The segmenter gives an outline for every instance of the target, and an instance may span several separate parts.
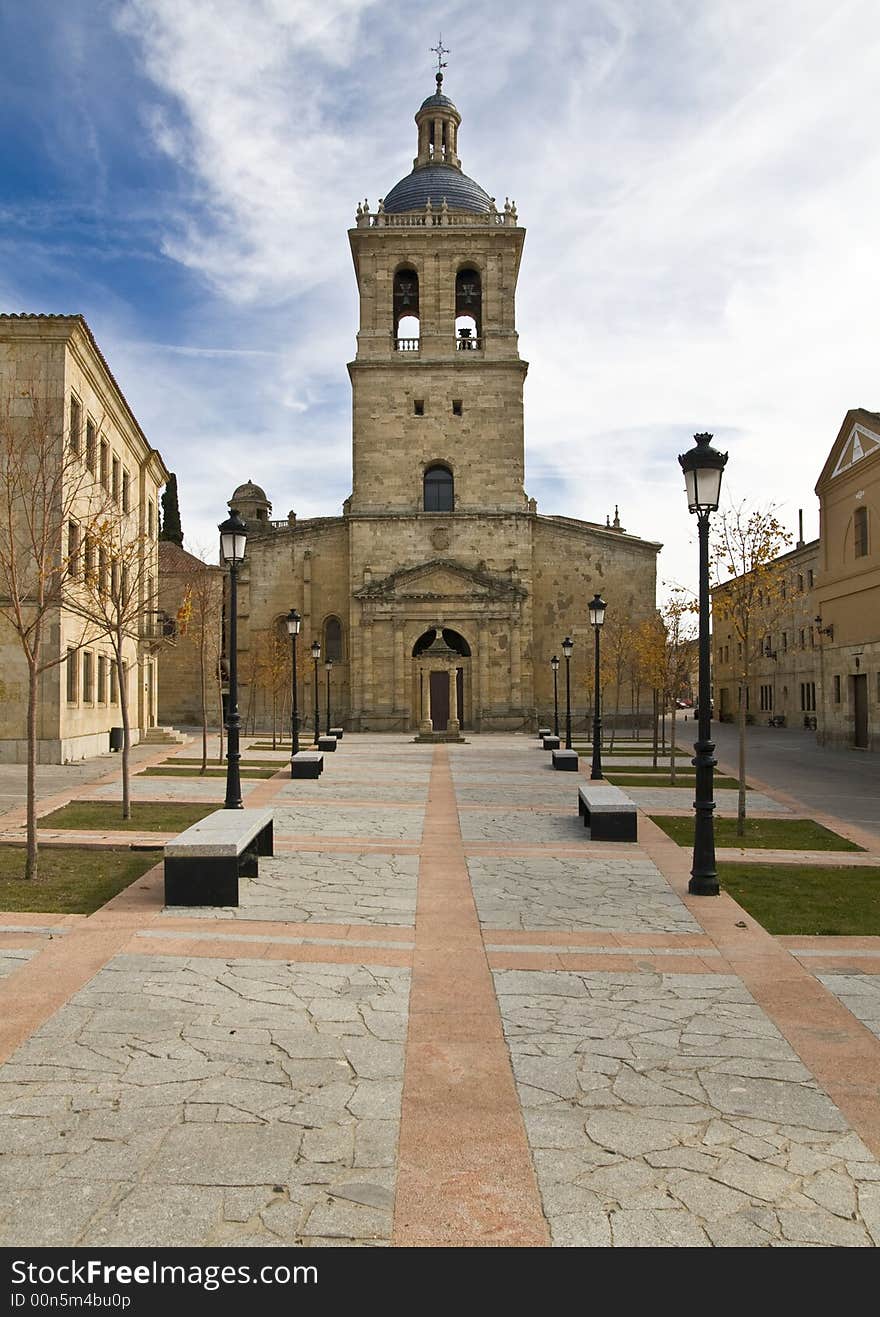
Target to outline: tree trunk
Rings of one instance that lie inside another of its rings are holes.
[[[130,786],[130,728],[127,684],[125,666],[122,657],[121,641],[116,656],[118,682],[120,698],[120,713],[123,729],[122,764],[122,819],[129,819],[131,815]]]
[[[744,836],[746,812],[745,779],[746,751],[746,698],[748,686],[743,683],[740,687],[739,727],[739,751],[738,770],[739,774],[737,816],[737,833],[739,837]]]
[[[670,782],[672,786],[676,786],[676,706],[673,700],[670,723]]]
[[[199,649],[200,687],[202,725],[202,761],[199,774],[205,774],[207,770],[207,748],[208,726],[207,691],[207,656],[205,650],[205,637],[203,628],[201,641]]]
[[[217,688],[219,711],[219,744],[218,763],[222,765],[224,757],[224,727],[222,689],[222,676],[221,661],[218,656],[217,665]]]
[[[36,796],[37,716],[39,675],[37,665],[39,650],[39,636],[34,641],[33,659],[29,660],[28,683],[27,733],[26,829],[27,833],[25,876],[26,880],[36,880],[38,876],[38,851],[36,821]]]
[[[272,747],[273,751],[277,749],[277,691],[273,686],[272,697]]]
[[[653,767],[656,769],[658,765],[658,754],[659,708],[658,692],[655,686],[652,692],[652,707]]]

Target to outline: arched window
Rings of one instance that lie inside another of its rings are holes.
[[[343,633],[341,621],[336,617],[331,616],[326,619],[324,626],[324,635],[323,656],[325,660],[342,661],[343,655]]]
[[[479,348],[482,335],[482,307],[481,278],[479,272],[470,266],[457,271],[456,280],[455,330],[457,345],[460,350]]]
[[[393,318],[395,343],[398,350],[417,350],[419,345],[419,281],[417,272],[413,268],[404,267],[395,272],[393,284]]]
[[[448,512],[454,509],[454,485],[452,473],[445,465],[431,465],[424,473],[424,510],[434,512]]]

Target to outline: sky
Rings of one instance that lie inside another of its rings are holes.
[[[880,9],[875,0],[548,0],[448,0],[441,8],[447,91],[463,115],[458,146],[464,170],[497,199],[514,198],[527,233],[516,304],[521,353],[526,360],[526,489],[541,511],[603,522],[618,504],[625,529],[662,544],[657,583],[696,587],[697,550],[677,459],[698,431],[710,431],[728,455],[724,500],[774,506],[793,532],[802,507],[807,539],[819,533],[814,484],[848,408],[880,409],[875,309],[880,301],[877,220],[880,185]],[[438,6],[408,0],[33,0],[0,6],[0,310],[84,314],[145,433],[177,476],[186,547],[212,555],[233,487],[250,477],[266,488],[276,518],[338,515],[351,486],[351,400],[346,364],[354,355],[358,300],[347,238],[359,200],[376,201],[410,170],[416,147],[415,111],[434,86]]]

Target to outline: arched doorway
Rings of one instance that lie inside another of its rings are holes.
[[[429,717],[435,733],[448,731],[451,722],[458,725],[454,730],[470,725],[471,695],[470,668],[471,650],[467,640],[458,632],[450,628],[432,627],[420,635],[413,646],[415,706],[413,710],[416,723],[420,726]],[[454,693],[451,685],[451,676],[454,672]]]

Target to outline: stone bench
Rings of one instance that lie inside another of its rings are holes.
[[[271,810],[245,809],[220,809],[192,825],[164,847],[164,873],[165,903],[169,906],[237,906],[239,902],[239,880],[242,876],[257,877],[259,855],[273,855],[273,815]]]
[[[344,731],[343,727],[331,727],[329,731],[330,735],[335,737],[339,741],[343,739]]]
[[[319,751],[299,751],[291,758],[291,778],[305,778],[314,779],[319,777],[323,770],[323,754]]]
[[[579,768],[579,757],[577,751],[562,748],[552,750],[552,765],[555,770],[577,772]]]
[[[335,752],[337,748],[337,738],[332,735],[323,735],[318,737],[317,746],[319,752]]]
[[[543,738],[552,734],[552,729],[548,727],[539,727],[537,734],[537,739],[542,740]]]
[[[543,736],[543,750],[558,750],[560,747],[560,737],[551,734]]]
[[[589,828],[592,840],[621,841],[637,841],[637,817],[635,804],[620,788],[606,783],[590,783],[579,788],[579,814],[584,818],[584,826]]]

